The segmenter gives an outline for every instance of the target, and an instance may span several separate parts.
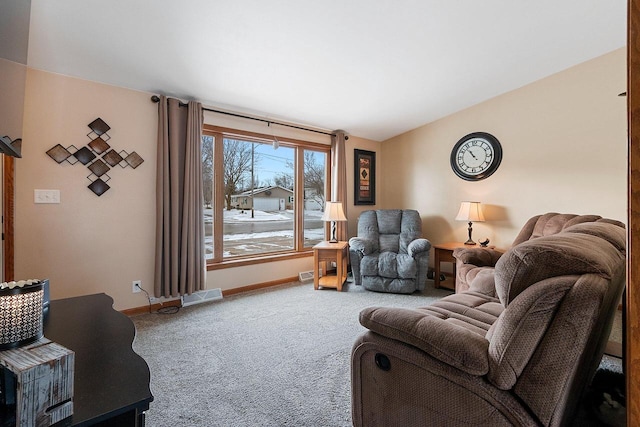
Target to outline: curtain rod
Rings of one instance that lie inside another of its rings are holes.
[[[303,127],[290,124],[283,123],[271,120],[264,119],[223,111],[213,109],[205,107],[203,107],[203,110],[216,113],[221,114],[232,116],[240,118],[258,121],[267,123],[268,125],[273,124],[297,129],[305,131],[312,132],[332,136],[337,136],[333,133],[331,133]],[[151,102],[158,103],[161,99],[156,95],[151,96]],[[187,104],[180,101],[180,106],[186,106]],[[345,135],[345,141],[349,137]]]

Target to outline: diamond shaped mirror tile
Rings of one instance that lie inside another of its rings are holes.
[[[95,160],[92,164],[88,166],[92,173],[99,177],[101,176],[110,170],[109,166],[108,166],[100,159]]]
[[[102,120],[101,118],[97,118],[92,122],[88,125],[90,129],[98,135],[101,135],[107,132],[111,129],[109,125]]]
[[[110,148],[109,144],[106,143],[101,137],[97,137],[92,141],[88,144],[91,149],[99,155],[101,154]]]
[[[88,188],[92,191],[98,196],[100,196],[110,189],[110,186],[102,180],[103,179],[98,178],[89,185]]]
[[[114,150],[110,150],[110,151],[106,153],[103,157],[103,160],[107,162],[111,167],[114,167],[123,161],[123,157],[118,153]]]
[[[72,155],[68,150],[58,143],[57,145],[48,150],[46,153],[48,155],[54,160],[58,163],[62,163],[64,161]]]
[[[83,165],[86,165],[92,161],[96,156],[90,149],[86,147],[82,147],[77,151],[73,154]]]
[[[138,167],[144,160],[135,152],[130,153],[125,159],[126,162],[134,169]]]

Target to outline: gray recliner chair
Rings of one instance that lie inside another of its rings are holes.
[[[429,251],[432,245],[428,240],[422,237],[422,227],[419,213],[415,210],[372,210],[362,212],[358,220],[358,235],[349,240],[351,266],[355,284],[361,285],[368,290],[381,292],[400,293],[411,293],[425,288],[429,263]]]

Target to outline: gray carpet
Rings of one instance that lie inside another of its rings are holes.
[[[350,403],[350,354],[352,343],[365,329],[358,323],[358,314],[363,308],[376,305],[414,307],[427,305],[452,292],[430,287],[421,294],[401,295],[368,292],[350,283],[340,292],[331,289],[314,291],[312,284],[294,283],[232,296],[222,300],[184,308],[176,314],[148,314],[132,317],[138,332],[133,348],[148,362],[151,372],[151,389],[155,399],[147,413],[147,425],[151,427],[212,426],[351,426]],[[608,360],[604,363],[616,365],[615,361]]]
[[[331,289],[313,291],[313,283],[295,283],[232,296],[222,300],[184,308],[174,315],[148,314],[132,317],[138,331],[133,348],[148,362],[151,372],[151,388],[155,399],[147,415],[148,426],[351,426],[350,403],[350,353],[353,342],[365,329],[358,323],[358,314],[363,308],[376,305],[410,307],[425,306],[452,292],[446,290],[429,288],[421,294],[402,295],[368,292],[348,282],[341,293]]]

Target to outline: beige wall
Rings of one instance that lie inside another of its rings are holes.
[[[145,288],[150,289],[153,278],[153,252],[155,224],[155,138],[157,123],[156,106],[149,101],[149,94],[114,87],[29,69],[27,75],[23,144],[23,158],[16,161],[15,275],[17,279],[30,278],[50,278],[51,296],[55,299],[79,295],[104,292],[112,296],[117,309],[146,305],[144,294],[132,294],[131,285],[132,280],[142,280]],[[88,124],[98,117],[111,126],[109,144],[118,151],[137,152],[145,161],[136,169],[117,167],[109,172],[111,189],[99,197],[88,189],[90,171],[81,164],[56,163],[45,152],[58,143],[66,147],[72,144],[79,148],[90,142]],[[61,204],[34,204],[34,189],[58,189],[61,195]]]
[[[417,208],[423,216],[424,235],[435,243],[466,240],[466,223],[454,221],[460,202],[466,200],[481,201],[484,207],[486,222],[474,224],[474,240],[489,237],[499,248],[508,246],[526,220],[537,214],[551,211],[584,214],[597,214],[626,221],[626,169],[627,163],[626,124],[626,99],[617,95],[626,89],[626,49],[620,49],[414,130],[382,143],[386,174],[381,181],[385,207]],[[497,172],[486,180],[475,182],[463,181],[452,172],[449,159],[452,147],[462,136],[475,131],[489,132],[498,138],[503,147],[503,161]]]
[[[155,196],[157,105],[150,102],[150,94],[30,69],[27,73],[27,84],[24,119],[23,158],[16,161],[16,247],[15,260],[16,278],[50,278],[53,299],[100,292],[105,292],[114,298],[117,310],[143,306],[147,303],[145,294],[132,294],[131,281],[142,280],[144,289],[152,290],[154,264],[155,226]],[[46,155],[46,151],[57,144],[80,147],[89,142],[87,124],[99,116],[111,126],[109,143],[117,150],[136,151],[145,161],[136,169],[118,167],[110,173],[109,190],[99,198],[89,190],[88,169],[80,164],[58,164]],[[298,272],[312,270],[312,257],[211,271],[207,275],[207,288],[230,289],[297,276]],[[353,147],[376,151],[381,144],[351,136],[347,146],[349,189],[353,188]],[[61,204],[34,204],[34,189],[58,189],[61,193]],[[205,121],[228,126],[234,123],[217,120],[208,112]],[[308,136],[284,129],[278,129],[290,137]],[[328,143],[328,137],[310,136],[314,141]],[[349,214],[350,223],[355,223],[355,215]],[[349,209],[355,210],[352,196]],[[264,133],[264,128],[253,128]]]

